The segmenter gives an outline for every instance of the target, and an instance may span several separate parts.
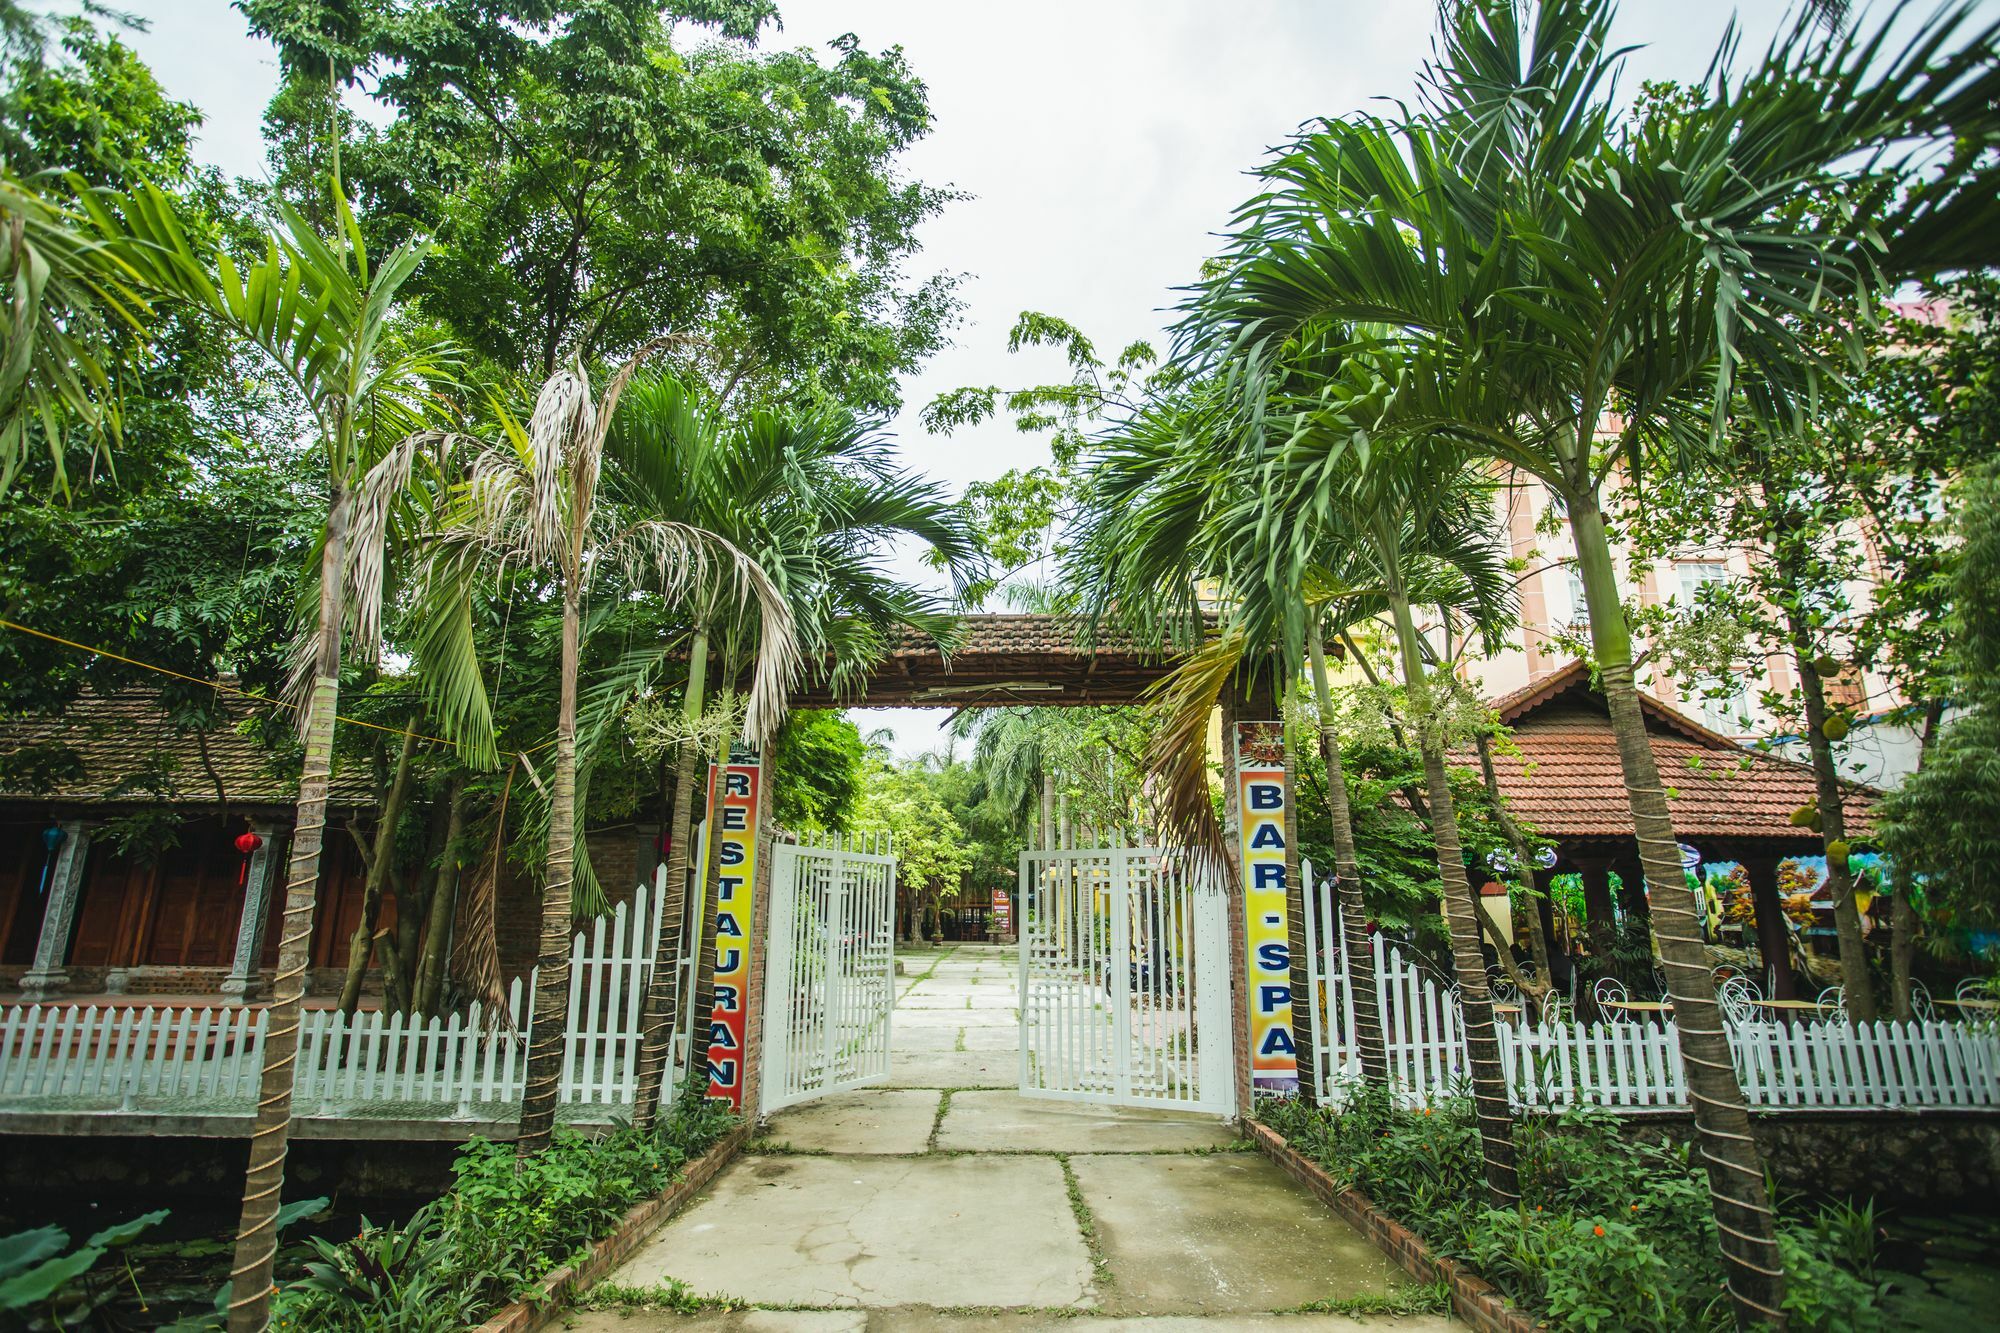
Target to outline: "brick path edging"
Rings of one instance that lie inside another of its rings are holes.
[[[475,1329],[475,1333],[535,1333],[557,1318],[575,1297],[620,1264],[694,1196],[733,1158],[755,1127],[746,1121],[714,1144],[705,1154],[688,1164],[682,1176],[662,1192],[635,1205],[609,1236],[595,1243],[581,1263],[556,1269],[539,1282],[533,1295],[504,1307]]]
[[[1243,1124],[1253,1143],[1282,1170],[1370,1240],[1410,1275],[1424,1281],[1446,1281],[1454,1314],[1480,1333],[1535,1333],[1546,1326],[1508,1303],[1502,1293],[1459,1261],[1435,1256],[1417,1235],[1387,1215],[1359,1191],[1339,1185],[1319,1165],[1291,1148],[1287,1140],[1269,1126],[1247,1118]]]

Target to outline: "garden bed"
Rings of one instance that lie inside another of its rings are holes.
[[[693,1198],[736,1154],[753,1131],[753,1124],[746,1122],[737,1126],[687,1167],[679,1179],[665,1191],[632,1207],[610,1235],[593,1244],[586,1256],[547,1275],[538,1284],[534,1293],[504,1307],[478,1326],[477,1333],[535,1333],[561,1314],[574,1298],[613,1269]]]
[[[1734,1327],[1705,1177],[1684,1146],[1630,1142],[1607,1112],[1584,1110],[1519,1122],[1515,1129],[1521,1201],[1518,1207],[1490,1207],[1470,1102],[1451,1098],[1425,1109],[1402,1109],[1379,1090],[1358,1093],[1343,1113],[1284,1099],[1260,1102],[1250,1130],[1259,1147],[1416,1277],[1447,1282],[1458,1314],[1476,1328],[1517,1333],[1530,1329],[1727,1330]],[[1876,1275],[1878,1227],[1868,1204],[1815,1206],[1791,1200],[1782,1209],[1776,1237],[1788,1276],[1785,1310],[1794,1330],[1868,1330],[1886,1326],[1877,1306],[1887,1287]]]
[[[1249,1137],[1276,1165],[1374,1243],[1410,1275],[1422,1281],[1443,1281],[1448,1287],[1453,1313],[1481,1333],[1525,1333],[1545,1327],[1538,1320],[1507,1303],[1505,1295],[1462,1262],[1436,1257],[1422,1239],[1381,1210],[1360,1191],[1342,1185],[1316,1163],[1293,1149],[1284,1135],[1258,1120],[1247,1121]]]

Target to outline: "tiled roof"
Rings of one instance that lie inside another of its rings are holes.
[[[1174,665],[1173,654],[1144,647],[1129,634],[1104,625],[1093,629],[1083,618],[1041,614],[978,614],[961,617],[950,632],[940,635],[945,647],[921,630],[905,627],[893,634],[884,657],[866,679],[838,694],[817,679],[792,695],[794,707],[885,706],[972,706],[1006,704],[1124,704],[1134,702]]]
[[[957,634],[941,636],[953,644],[948,655],[953,658],[992,655],[1029,654],[1089,655],[1094,648],[1098,653],[1137,656],[1147,655],[1131,635],[1110,625],[1099,625],[1093,630],[1085,618],[1063,615],[1018,613],[966,615],[956,622]],[[894,632],[888,652],[891,657],[907,656],[934,657],[939,652],[931,636],[911,626],[901,626]],[[1083,646],[1087,635],[1090,646]]]
[[[1602,696],[1591,687],[1586,665],[1576,661],[1553,675],[1492,704],[1511,729],[1519,754],[1494,753],[1496,776],[1513,812],[1551,840],[1630,839],[1632,826],[1619,757]],[[1815,798],[1815,782],[1808,766],[1740,746],[1696,723],[1663,702],[1642,694],[1642,706],[1678,838],[1686,842],[1751,840],[1786,842],[1801,853],[1818,850],[1819,835],[1790,823],[1791,813]],[[1851,783],[1845,809],[1851,836],[1865,831],[1873,790]]]
[[[128,690],[112,696],[82,695],[60,716],[0,718],[0,756],[15,756],[29,746],[47,746],[71,752],[81,764],[81,772],[59,778],[49,790],[0,791],[0,798],[71,802],[167,803],[210,806],[223,799],[235,805],[284,805],[297,800],[297,777],[274,769],[271,752],[237,725],[251,717],[248,703],[230,705],[228,724],[200,735],[177,730],[151,690]],[[337,804],[373,803],[374,794],[365,774],[348,775],[336,770],[330,797]],[[156,784],[150,775],[164,769],[164,781]]]

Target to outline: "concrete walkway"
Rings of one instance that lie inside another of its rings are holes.
[[[1374,1248],[1211,1118],[1024,1098],[1013,1090],[1018,1076],[1016,951],[987,945],[907,954],[894,1024],[891,1085],[811,1102],[775,1115],[764,1136],[606,1283],[568,1327],[596,1333],[662,1328],[766,1330],[938,1330],[1054,1327],[1185,1329],[1447,1329],[1444,1317],[1363,1314],[1410,1288],[1407,1279]]]

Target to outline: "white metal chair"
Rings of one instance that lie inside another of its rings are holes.
[[[1986,977],[1966,977],[1957,984],[1954,993],[1954,998],[1959,1000],[1974,999],[1989,999],[1994,997]]]
[[[1913,980],[1910,985],[1910,1008],[1912,1016],[1917,1022],[1928,1023],[1936,1021],[1936,1011],[1933,999],[1927,986],[1921,981]]]
[[[1844,988],[1840,986],[1833,986],[1821,991],[1816,1001],[1819,1015],[1822,1020],[1846,1022],[1848,1017],[1845,1003]]]
[[[1726,1016],[1734,1023],[1743,1024],[1757,1021],[1761,1016],[1756,1003],[1763,998],[1756,985],[1741,974],[1732,974],[1725,978],[1717,989],[1717,999]]]
[[[1626,1016],[1625,1012],[1615,1007],[1629,1001],[1629,993],[1623,982],[1615,978],[1607,977],[1599,980],[1592,989],[1592,997],[1603,1017],[1623,1021]]]

